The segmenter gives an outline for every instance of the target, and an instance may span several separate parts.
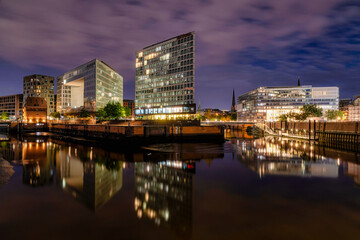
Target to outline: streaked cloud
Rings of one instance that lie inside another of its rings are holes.
[[[234,86],[239,94],[257,86],[256,84],[274,85],[285,84],[301,75],[305,82],[315,84],[336,84],[335,77],[340,77],[340,85],[347,95],[354,95],[356,91],[360,91],[359,87],[351,88],[352,81],[359,81],[359,58],[360,6],[358,1],[330,0],[301,1],[295,0],[278,0],[274,1],[256,0],[189,0],[185,1],[165,0],[150,1],[130,0],[126,1],[48,0],[1,0],[0,8],[0,58],[25,68],[31,69],[39,66],[59,69],[64,71],[96,57],[104,60],[124,75],[128,90],[133,92],[134,70],[134,53],[143,47],[188,31],[196,31],[197,37],[196,55],[197,73],[197,96],[201,98],[202,105],[227,107],[227,94],[231,96],[231,91]],[[221,80],[223,89],[217,102],[210,96]]]

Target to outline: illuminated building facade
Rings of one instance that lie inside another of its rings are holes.
[[[46,122],[47,118],[47,104],[45,99],[41,97],[28,97],[25,102],[23,118],[25,122],[32,123],[37,123]]]
[[[5,112],[9,115],[9,119],[12,120],[17,119],[21,117],[23,113],[23,94],[16,94],[18,95],[2,96],[0,98],[0,115]]]
[[[360,96],[358,96],[353,102],[352,104],[348,106],[348,120],[351,121],[360,121]]]
[[[190,32],[152,45],[144,48],[136,53],[135,97],[135,115],[147,119],[174,119],[180,117],[190,118],[196,112],[196,107],[194,99],[195,89],[195,32]]]
[[[131,112],[131,118],[135,118],[135,104],[134,100],[124,99],[123,102],[123,107],[127,107],[130,108]]]
[[[55,77],[36,74],[32,75],[26,76],[23,79],[23,89],[24,103],[25,103],[27,98],[30,97],[41,97],[45,99],[47,104],[47,114],[48,116],[53,112],[55,111],[54,88],[54,78]]]
[[[168,227],[175,230],[180,235],[190,235],[192,226],[192,207],[193,185],[193,177],[195,170],[195,162],[187,162],[171,160],[167,160],[159,163],[143,162],[135,163],[135,195],[134,206],[138,218],[153,221],[156,225]]]
[[[339,87],[315,87],[303,85],[305,86],[283,87],[261,87],[251,91],[238,97],[237,117],[238,121],[262,122],[263,121],[277,121],[280,115],[289,113],[290,112],[299,113],[302,106],[306,104],[315,104],[325,112],[328,110],[338,110],[339,106]]]
[[[349,111],[349,107],[352,103],[354,101],[350,98],[351,99],[340,99],[339,102],[339,110],[343,112],[344,116],[344,120],[348,120]]]
[[[104,62],[97,59],[95,59],[71,70],[63,74],[57,78],[57,111],[63,113],[84,107],[88,111],[93,112],[105,106],[109,101],[113,101],[123,103],[123,77],[117,73],[117,72]]]

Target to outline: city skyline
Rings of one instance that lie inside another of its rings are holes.
[[[360,94],[360,87],[354,83],[359,81],[360,63],[358,56],[360,52],[359,30],[360,14],[360,4],[354,1],[330,0],[332,1],[318,0],[314,2],[282,1],[267,2],[261,1],[189,1],[179,4],[172,1],[150,3],[138,1],[129,1],[122,3],[111,1],[107,4],[97,1],[91,3],[69,0],[60,2],[36,0],[31,2],[13,1],[1,1],[0,6],[0,31],[8,33],[0,37],[0,61],[1,83],[7,83],[0,91],[1,96],[21,93],[22,77],[32,74],[42,74],[56,77],[68,69],[95,58],[101,59],[108,63],[124,76],[124,98],[135,99],[135,52],[144,46],[191,31],[197,32],[196,54],[196,103],[200,100],[203,107],[230,109],[232,88],[239,95],[261,86],[283,86],[295,85],[299,74],[303,84],[317,86],[339,86],[341,99]],[[89,14],[75,18],[73,13],[82,8]],[[32,11],[40,11],[41,15],[33,16]],[[73,11],[67,10],[70,4]]]

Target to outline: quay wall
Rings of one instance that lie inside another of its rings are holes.
[[[83,137],[93,139],[110,140],[125,140],[127,141],[131,139],[138,141],[144,140],[148,141],[150,139],[166,141],[177,140],[203,140],[207,141],[216,140],[224,141],[224,130],[219,126],[143,126],[129,126],[107,125],[91,125],[69,124],[48,124],[48,128],[50,132],[71,136]]]
[[[278,122],[266,123],[268,127],[277,132],[281,131],[282,133],[286,133],[293,137],[300,136],[306,136],[310,140],[316,140],[320,145],[328,147],[354,151],[360,151],[360,135],[359,122],[323,122],[310,121],[306,122]]]
[[[304,130],[309,131],[314,130],[318,132],[337,131],[341,132],[354,133],[359,133],[360,131],[359,127],[360,123],[358,122],[323,122],[308,121],[304,122],[269,122],[265,124],[272,129],[282,130],[284,131],[291,130],[295,130],[299,131]]]

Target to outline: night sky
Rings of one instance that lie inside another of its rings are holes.
[[[57,76],[75,67],[95,58],[105,61],[124,77],[124,98],[134,99],[135,59],[135,51],[152,44],[191,31],[196,31],[196,104],[200,99],[202,107],[230,109],[233,87],[237,96],[259,86],[273,86],[296,85],[299,75],[303,84],[318,86],[339,86],[341,98],[360,95],[360,0],[313,0],[309,1],[289,0],[152,0],[145,1],[133,0],[124,1],[114,0],[0,0],[0,96],[21,93],[23,76],[36,73]]]

